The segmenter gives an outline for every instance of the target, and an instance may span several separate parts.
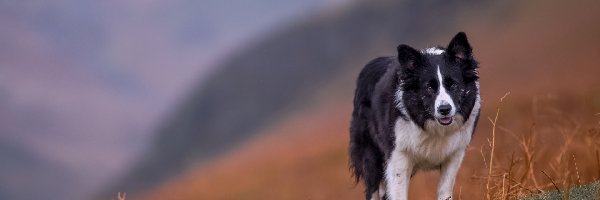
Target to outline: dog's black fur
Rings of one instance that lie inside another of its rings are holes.
[[[350,130],[350,159],[356,183],[362,178],[366,187],[366,198],[369,199],[374,191],[376,191],[384,175],[384,164],[390,153],[392,151],[394,138],[393,131],[388,130],[393,127],[393,119],[402,115],[398,109],[389,109],[394,107],[394,92],[393,88],[398,88],[398,73],[388,73],[384,76],[390,67],[394,68],[397,67],[395,61],[387,57],[381,57],[369,62],[359,75],[354,103],[355,107],[352,116],[352,120]],[[380,85],[385,87],[375,92],[378,83],[381,78]],[[377,98],[372,101],[372,97]],[[387,123],[377,123],[378,121]],[[381,113],[379,116],[375,113]]]

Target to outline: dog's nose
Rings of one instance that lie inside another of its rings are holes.
[[[443,104],[438,107],[438,112],[442,115],[448,115],[450,112],[452,108],[451,105],[447,104]]]

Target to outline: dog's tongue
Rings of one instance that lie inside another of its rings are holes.
[[[452,118],[450,117],[442,117],[444,118],[440,118],[439,120],[441,124],[446,125],[450,124],[452,122]]]

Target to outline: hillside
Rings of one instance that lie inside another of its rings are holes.
[[[540,171],[544,171],[562,187],[599,180],[600,174],[594,152],[598,151],[600,125],[597,115],[600,111],[599,69],[600,56],[600,28],[595,24],[600,15],[598,3],[583,4],[522,2],[512,6],[471,7],[470,12],[461,12],[456,16],[428,8],[432,12],[446,17],[445,31],[426,32],[443,20],[435,20],[425,27],[405,29],[412,33],[394,37],[368,36],[377,40],[368,42],[373,47],[351,56],[354,60],[342,63],[345,72],[338,72],[326,81],[306,80],[315,90],[298,97],[314,99],[312,104],[305,104],[303,111],[291,116],[269,121],[268,128],[255,129],[261,137],[256,138],[208,164],[201,164],[163,185],[150,190],[142,199],[361,199],[361,186],[354,186],[347,167],[347,132],[356,70],[377,53],[392,54],[397,41],[411,41],[410,44],[420,47],[427,45],[424,41],[446,41],[457,30],[464,30],[468,33],[481,65],[481,80],[484,103],[481,121],[458,177],[455,193],[462,199],[482,199],[487,193],[498,199],[553,189],[552,183]],[[492,128],[487,119],[495,114],[498,99],[508,91],[512,92],[502,106],[498,128],[495,163],[493,167],[492,188],[488,193],[486,185],[488,142]],[[433,200],[435,188],[430,181],[437,180],[437,173],[418,173],[411,184],[410,196]],[[390,5],[379,7],[369,4],[358,6],[363,9],[392,10]],[[512,188],[510,192],[503,189],[505,184]],[[378,20],[391,18],[376,15]],[[411,19],[424,19],[414,15],[416,10]],[[416,33],[425,33],[417,37]]]
[[[205,79],[216,66],[214,64],[253,38],[259,37],[284,23],[354,0],[305,0],[301,1],[245,0],[215,0],[123,1],[29,0],[25,1],[0,1],[0,199],[40,200],[90,199],[90,195],[97,195],[99,189],[123,174],[149,146],[163,120],[181,103],[182,98],[189,96],[195,83]]]
[[[455,19],[463,5],[444,1],[371,1],[359,3],[346,9],[313,17],[297,24],[292,24],[241,51],[226,62],[198,90],[194,92],[157,132],[154,144],[138,164],[102,194],[112,194],[117,191],[126,191],[133,193],[153,186],[179,174],[190,166],[215,158],[222,152],[226,152],[252,136],[259,134],[260,129],[274,124],[277,119],[310,105],[318,98],[313,94],[339,74],[357,71],[361,67],[353,62],[362,61],[381,51],[382,43],[386,43],[386,48],[393,49],[397,42],[390,46],[387,41],[412,41],[417,45],[422,45],[433,38],[455,32],[449,29],[456,23]],[[445,17],[444,21],[430,20],[430,12]]]

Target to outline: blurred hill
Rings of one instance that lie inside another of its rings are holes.
[[[442,2],[391,2],[379,1],[359,4],[337,15],[323,17],[306,24],[320,28],[314,30],[353,30],[327,39],[328,32],[314,33],[315,37],[302,36],[304,44],[293,44],[303,48],[308,43],[319,47],[306,49],[282,47],[278,53],[254,54],[277,45],[259,45],[245,54],[259,57],[245,60],[249,62],[262,58],[265,65],[275,64],[273,68],[283,67],[296,62],[307,63],[297,70],[310,68],[315,71],[304,75],[311,90],[281,90],[285,96],[292,96],[285,107],[303,108],[295,112],[276,112],[254,132],[261,135],[210,163],[200,165],[147,192],[144,199],[362,199],[361,186],[354,186],[347,167],[347,132],[354,81],[360,68],[371,58],[382,55],[393,55],[397,43],[408,43],[417,47],[424,47],[432,43],[444,45],[457,30],[467,31],[481,65],[480,71],[483,97],[482,120],[494,115],[499,97],[510,91],[510,95],[501,113],[497,158],[502,168],[508,169],[513,155],[518,169],[525,162],[517,138],[536,137],[534,179],[523,175],[526,184],[530,185],[537,180],[541,189],[553,190],[553,186],[539,171],[553,172],[554,162],[560,162],[570,167],[549,175],[556,179],[564,173],[574,173],[572,161],[576,157],[581,180],[564,180],[567,184],[591,182],[600,178],[593,151],[598,151],[599,138],[593,134],[599,127],[597,115],[600,111],[599,69],[600,57],[600,27],[595,23],[600,17],[600,4],[595,2],[575,3],[554,1],[506,2],[502,4],[483,3],[479,5],[463,4],[459,5]],[[491,133],[490,122],[481,120],[458,177],[455,191],[465,199],[482,199],[485,194],[485,182],[479,177],[487,173],[484,151]],[[438,173],[417,173],[411,184],[410,196],[414,199],[433,199]],[[317,59],[294,60],[299,52],[317,58],[338,44],[342,52],[340,67],[308,65]],[[565,139],[576,136],[593,138],[573,141],[573,148],[568,149],[566,161],[549,152],[560,150]],[[295,34],[306,30],[295,27],[274,36],[289,41],[295,39]],[[365,35],[329,46],[325,44],[353,34]],[[296,80],[290,74],[280,85],[289,84],[286,80]],[[288,58],[276,63],[273,55]],[[330,69],[330,75],[321,75]],[[326,77],[322,81],[313,77]],[[261,100],[273,100],[265,96]],[[271,84],[262,86],[270,89]],[[319,37],[327,38],[320,42]]]
[[[27,149],[17,142],[5,139],[0,141],[0,158],[3,162],[0,166],[0,170],[13,173],[0,173],[0,180],[8,180],[2,182],[0,189],[0,199],[45,199],[48,195],[53,196],[62,196],[64,191],[61,185],[48,186],[45,181],[39,180],[50,180],[59,181],[65,184],[77,184],[77,178],[61,165],[55,161],[39,156]],[[14,191],[20,191],[28,187],[35,188],[37,192],[16,195]]]
[[[154,144],[141,161],[103,194],[113,194],[118,191],[133,193],[148,189],[180,174],[190,167],[212,160],[260,132],[263,128],[273,125],[279,119],[313,104],[319,98],[317,93],[341,74],[354,74],[371,58],[384,52],[393,53],[398,42],[408,42],[412,45],[419,46],[431,45],[430,42],[444,35],[444,44],[449,40],[446,36],[455,34],[462,11],[475,10],[493,4],[485,1],[459,3],[433,0],[427,1],[379,1],[360,2],[341,9],[326,12],[285,28],[253,44],[225,60],[224,64],[185,101],[182,105],[158,131]],[[495,4],[503,11],[510,3]],[[344,94],[347,94],[349,86],[345,86]],[[350,102],[349,98],[339,101]]]
[[[0,199],[39,200],[85,199],[133,163],[143,150],[147,148],[158,125],[189,90],[204,79],[218,61],[247,42],[293,19],[310,15],[323,9],[343,4],[348,0],[307,0],[303,1],[243,0],[223,0],[120,1],[35,0],[23,1],[0,1]]]

